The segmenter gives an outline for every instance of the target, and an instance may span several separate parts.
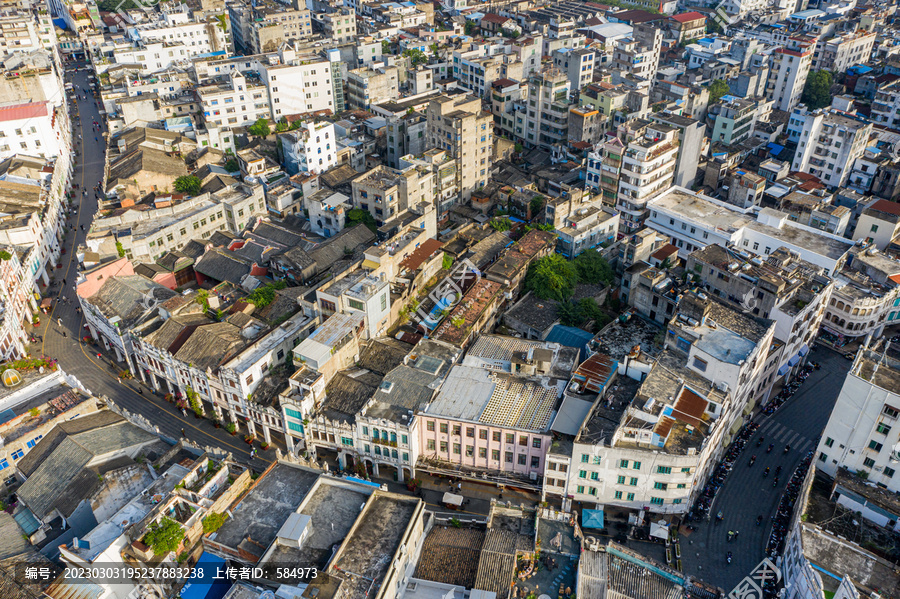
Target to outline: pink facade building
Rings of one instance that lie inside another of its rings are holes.
[[[519,377],[475,367],[458,365],[453,367],[435,399],[417,416],[420,458],[446,463],[450,466],[511,473],[527,476],[542,476],[545,458],[551,442],[549,428],[558,398],[558,388],[545,380]]]

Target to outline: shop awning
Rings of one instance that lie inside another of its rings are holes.
[[[665,520],[661,520],[658,522],[651,522],[650,529],[650,536],[662,539],[667,539],[669,531],[668,528],[668,524]]]
[[[806,356],[809,352],[809,348],[807,344],[804,344],[800,349],[798,353],[801,357],[802,357]]]

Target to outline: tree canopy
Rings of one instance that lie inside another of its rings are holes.
[[[578,281],[578,273],[573,263],[568,261],[561,255],[555,253],[544,257],[532,263],[526,276],[526,288],[532,291],[538,297],[542,299],[562,301],[570,298]]]
[[[346,226],[349,227],[354,226],[361,223],[368,227],[373,233],[377,231],[377,225],[372,215],[367,211],[360,208],[353,208],[347,212],[347,216],[346,218],[347,222]]]
[[[192,195],[197,195],[201,192],[202,182],[198,177],[191,175],[185,175],[177,178],[174,183],[174,187],[177,192]]]
[[[252,124],[248,129],[248,132],[252,135],[259,137],[264,137],[270,134],[271,131],[268,120],[264,118],[260,118]]]
[[[410,48],[403,51],[402,56],[410,58],[412,66],[415,66],[421,64],[426,64],[428,60],[426,55],[423,51],[414,48]]]
[[[614,281],[614,271],[600,253],[595,250],[587,250],[570,262],[562,256],[554,253],[532,263],[526,276],[526,288],[542,299],[566,302],[573,294],[578,283],[611,285]]]
[[[830,89],[833,82],[833,76],[829,71],[821,70],[810,72],[807,78],[802,95],[801,100],[806,105],[808,109],[813,110],[826,107],[831,105],[832,99]]]
[[[608,286],[614,282],[614,274],[612,268],[604,257],[595,249],[588,249],[581,253],[574,261],[580,282],[585,283],[596,284],[601,283]]]
[[[709,93],[709,103],[712,104],[720,100],[725,95],[730,93],[730,88],[724,80],[718,79],[710,83],[708,87]]]
[[[155,555],[161,556],[177,550],[184,537],[184,531],[178,522],[168,517],[164,517],[158,522],[150,526],[148,531],[144,536],[143,541],[153,550]]]
[[[287,284],[283,281],[275,281],[275,282],[255,288],[247,297],[247,301],[253,304],[258,308],[263,308],[271,304],[276,299],[276,290],[284,289]]]

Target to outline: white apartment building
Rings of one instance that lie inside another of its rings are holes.
[[[384,334],[388,325],[391,305],[390,296],[390,286],[383,276],[379,278],[364,271],[358,271],[316,291],[317,301],[325,318],[336,312],[347,313],[359,313],[365,316],[365,337],[372,339]]]
[[[793,111],[791,118],[795,121],[803,121],[798,138],[798,144],[791,170],[813,174],[830,187],[844,187],[849,178],[854,162],[864,153],[872,131],[872,124],[844,113],[829,109],[810,112]]]
[[[650,23],[639,23],[634,25],[631,36],[616,40],[612,63],[613,83],[619,83],[626,82],[638,88],[649,92],[650,88],[656,80],[663,35],[662,31]]]
[[[221,126],[238,127],[252,125],[258,118],[271,118],[267,87],[252,81],[248,82],[245,76],[238,72],[232,72],[223,83],[200,86],[195,89],[196,93],[199,98],[206,122]]]
[[[54,157],[60,154],[63,148],[57,129],[54,125],[54,115],[58,110],[48,101],[33,102],[0,106],[0,160],[22,153],[47,157]]]
[[[219,229],[238,235],[254,218],[268,214],[262,185],[237,183],[212,193],[205,193],[164,207],[147,210],[127,210],[123,214],[95,220],[85,244],[94,252],[118,242],[131,259],[150,261],[157,259],[168,251],[180,248],[193,239],[206,239]]]
[[[618,191],[616,207],[622,215],[620,223],[623,233],[629,234],[641,228],[647,216],[647,203],[671,187],[676,167],[678,148],[678,130],[665,124],[653,124],[648,126],[643,136],[630,141],[624,149],[618,181]]]
[[[596,52],[591,49],[579,49],[575,50],[567,49],[561,49],[554,51],[552,58],[555,67],[565,73],[569,81],[570,89],[574,92],[578,92],[588,84],[592,82],[595,66]]]
[[[667,237],[679,250],[679,257],[686,258],[692,251],[714,244],[745,250],[767,257],[780,246],[797,253],[800,258],[825,269],[825,275],[832,276],[844,263],[853,244],[848,240],[789,220],[788,214],[769,208],[762,208],[755,219],[751,209],[744,209],[674,186],[661,196],[650,202],[647,226]]]
[[[871,108],[871,119],[874,123],[878,123],[895,129],[900,127],[900,88],[900,80],[889,83],[880,87],[876,93]]]
[[[141,25],[128,30],[129,38],[139,45],[146,45],[160,43],[183,46],[188,49],[188,58],[201,54],[221,52],[227,50],[227,45],[225,33],[219,25],[218,20],[214,19],[204,22],[192,22],[188,13],[164,13],[159,22]]]
[[[298,114],[326,110],[337,112],[343,110],[343,101],[342,82],[339,77],[339,69],[335,63],[340,63],[339,52],[332,52],[335,56],[323,57],[316,55],[299,55],[293,50],[285,48],[279,51],[280,64],[257,62],[256,67],[261,79],[268,87],[272,119],[278,121],[283,115]]]
[[[611,393],[612,403],[597,401],[576,434],[569,465],[551,455],[545,477],[544,492],[571,496],[576,501],[663,513],[685,513],[712,471],[718,459],[743,424],[743,415],[765,395],[761,391],[766,355],[773,339],[774,323],[742,314],[727,306],[689,292],[683,298],[666,337],[666,346],[630,401]],[[606,371],[625,370],[617,363],[607,358]],[[558,479],[560,463],[565,467],[565,479]],[[566,399],[578,399],[571,386]],[[740,324],[740,330],[732,330],[724,323]]]
[[[835,73],[842,73],[853,66],[867,63],[871,56],[877,35],[875,31],[867,31],[862,28],[854,32],[836,36],[828,39],[820,39],[817,43],[813,57],[812,70],[826,70]]]
[[[9,11],[0,16],[0,55],[4,55],[19,51],[28,52],[39,49],[53,50],[57,41],[55,31],[50,14],[46,13],[26,11]]]
[[[840,469],[845,469],[852,473],[865,472],[866,480],[895,493],[900,491],[900,476],[896,476],[900,457],[900,378],[900,364],[893,351],[874,352],[863,346],[858,353],[846,377],[828,423],[823,432],[817,449],[816,468],[834,478]],[[856,512],[861,510],[864,518],[886,525],[883,514],[875,513],[864,505],[847,505]],[[850,499],[842,495],[842,502]]]
[[[322,173],[337,165],[337,147],[334,123],[324,122],[309,122],[297,130],[281,134],[279,138],[282,143],[285,170],[292,175],[299,172],[308,173]]]
[[[772,54],[773,62],[766,87],[767,97],[775,102],[774,109],[790,112],[799,103],[812,62],[815,46],[815,39],[797,36],[793,36],[787,39],[786,45],[778,48]]]

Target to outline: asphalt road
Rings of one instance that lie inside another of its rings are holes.
[[[53,307],[49,318],[44,318],[38,334],[42,336],[39,346],[30,348],[32,352],[58,359],[63,369],[78,378],[84,386],[97,396],[107,396],[121,407],[144,416],[157,426],[162,434],[172,438],[179,438],[185,432],[188,440],[203,446],[215,446],[231,452],[236,460],[250,464],[249,446],[238,436],[232,436],[223,429],[217,429],[208,421],[182,417],[181,412],[135,380],[123,383],[118,380],[118,373],[127,366],[114,366],[108,355],[97,358],[97,347],[81,345],[80,338],[87,334],[82,317],[76,312],[77,302],[74,288],[77,272],[76,248],[83,242],[98,205],[92,187],[101,181],[105,162],[105,144],[102,134],[91,129],[93,121],[103,122],[99,115],[96,99],[88,92],[87,100],[80,95],[76,104],[82,120],[73,123],[74,143],[79,152],[73,178],[79,189],[74,190],[76,213],[70,215],[66,225],[70,228],[64,242],[66,252],[61,258],[62,267],[54,271],[57,285],[53,287]],[[65,75],[66,81],[78,85],[80,94],[87,90],[90,71],[73,71],[71,66],[84,66],[80,63],[70,66]],[[257,457],[251,464],[256,470],[263,470],[275,457],[274,448],[262,453],[257,446]],[[83,189],[89,190],[86,197],[80,195]],[[68,304],[60,300],[66,296]]]
[[[721,510],[724,521],[716,525],[714,517],[697,525],[697,529],[682,540],[683,565],[686,573],[724,589],[727,593],[765,557],[765,546],[771,530],[770,518],[775,514],[779,501],[791,474],[807,452],[815,449],[818,438],[826,425],[851,363],[836,352],[815,346],[809,360],[822,364],[820,370],[814,370],[793,397],[771,416],[755,418],[761,425],[749,442],[720,490],[710,511],[711,517]],[[782,469],[778,485],[773,487],[775,468],[780,465]],[[735,540],[727,542],[728,530],[740,532]],[[733,554],[733,563],[726,565],[726,554],[730,550]],[[752,467],[747,464],[754,453],[758,458]],[[765,517],[762,526],[755,525],[758,515]],[[776,446],[770,454],[765,453],[770,442]],[[772,470],[766,478],[762,476],[766,466]],[[760,447],[755,446],[759,438],[765,438]],[[789,453],[783,454],[787,444],[792,447]]]

